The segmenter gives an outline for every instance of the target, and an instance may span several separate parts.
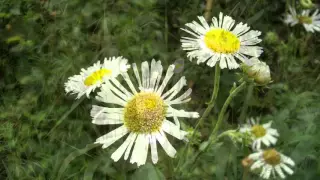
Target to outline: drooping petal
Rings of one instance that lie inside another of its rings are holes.
[[[160,133],[159,133],[155,135],[157,140],[163,148],[166,153],[171,157],[174,157],[176,153],[176,151],[172,145],[170,143],[163,132],[161,130]]]

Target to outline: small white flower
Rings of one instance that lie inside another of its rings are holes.
[[[252,57],[259,57],[263,51],[261,47],[255,45],[262,41],[257,37],[261,35],[261,31],[251,30],[247,24],[240,23],[235,26],[235,20],[229,16],[223,16],[223,12],[219,14],[219,20],[215,17],[212,18],[212,24],[210,25],[205,21],[204,17],[200,16],[198,18],[201,24],[195,21],[188,23],[185,25],[191,29],[181,29],[184,31],[194,36],[194,38],[188,37],[182,37],[181,41],[183,50],[188,51],[187,56],[191,59],[196,58],[198,64],[203,63],[207,61],[207,65],[211,67],[215,66],[218,61],[221,68],[237,69],[239,66],[235,59],[236,58],[245,63],[250,65],[250,62],[247,56]]]
[[[252,170],[262,168],[260,175],[260,177],[261,177],[265,179],[269,179],[272,173],[275,178],[277,173],[283,180],[286,177],[284,173],[285,172],[288,174],[292,175],[293,171],[290,166],[294,166],[295,165],[294,161],[290,158],[278,152],[274,149],[267,149],[269,150],[260,151],[249,155],[249,159],[253,160],[254,161],[250,169]]]
[[[122,72],[126,72],[129,67],[130,69],[130,65],[127,65],[128,60],[122,57],[112,57],[108,59],[106,57],[101,65],[100,62],[101,61],[99,61],[86,69],[81,69],[81,71],[79,75],[75,75],[71,77],[69,77],[67,82],[65,84],[65,89],[66,93],[76,94],[77,95],[77,99],[81,97],[81,96],[85,94],[89,99],[89,94],[97,88],[101,86],[104,82],[110,79],[115,78]]]
[[[97,99],[102,102],[116,105],[118,107],[113,107],[93,106],[91,113],[93,119],[92,123],[100,125],[113,124],[121,124],[121,126],[105,135],[97,139],[95,143],[103,144],[102,148],[106,148],[124,136],[129,134],[121,146],[112,154],[111,158],[117,162],[124,154],[124,159],[127,160],[132,150],[130,162],[135,163],[139,166],[145,164],[147,158],[149,145],[151,149],[151,158],[153,163],[157,163],[158,159],[157,146],[157,141],[161,145],[165,152],[171,157],[175,157],[176,151],[167,138],[165,132],[180,140],[186,139],[186,132],[181,130],[178,117],[199,118],[198,112],[187,112],[183,110],[178,110],[171,106],[175,105],[185,103],[191,100],[190,95],[193,90],[189,89],[184,93],[178,96],[183,87],[187,85],[185,77],[182,77],[175,85],[165,92],[164,89],[174,73],[175,65],[170,65],[161,83],[163,68],[160,61],[151,60],[151,68],[146,61],[141,64],[141,77],[136,64],[132,64],[138,85],[137,89],[127,73],[121,73],[130,90],[128,90],[123,86],[116,79],[112,79],[101,86],[101,92],[98,92]],[[174,124],[167,119],[173,118]]]
[[[255,83],[259,85],[263,85],[267,84],[271,82],[270,68],[269,67],[266,63],[261,61],[257,58],[253,57],[255,58],[251,58],[252,65],[243,65],[243,69],[244,71],[248,76],[249,77],[254,79]]]
[[[296,10],[294,8],[290,7],[289,8],[289,13],[285,15],[285,17],[284,22],[289,25],[292,26],[296,25],[297,24],[302,24],[306,30],[306,31],[311,32],[320,31],[320,14],[318,13],[319,11],[318,9],[314,11],[315,12],[311,15],[310,16],[311,11],[309,10],[303,10],[301,14],[297,14]]]
[[[272,143],[272,145],[276,144],[277,140],[277,138],[279,135],[277,130],[272,128],[271,127],[272,121],[269,122],[265,124],[261,125],[252,118],[250,119],[252,124],[248,124],[250,123],[244,125],[240,128],[240,132],[245,133],[249,133],[251,136],[253,141],[252,146],[253,149],[255,150],[259,150],[261,147],[261,142],[267,147],[269,147]]]

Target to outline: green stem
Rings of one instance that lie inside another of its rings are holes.
[[[84,94],[81,98],[76,100],[76,102],[74,102],[70,109],[65,113],[63,115],[57,122],[53,128],[51,129],[47,135],[49,135],[53,132],[54,132],[57,127],[66,119],[64,118],[67,118],[70,113],[73,112],[74,109],[79,106],[80,103],[85,99],[86,99],[85,95]]]
[[[213,104],[214,106],[214,103],[217,97],[219,89],[220,81],[220,72],[221,70],[219,65],[216,65],[215,68],[215,75],[214,84],[214,88],[211,98],[210,102],[207,104]]]
[[[242,109],[239,119],[240,124],[244,123],[245,118],[247,113],[248,105],[249,102],[251,98],[253,90],[254,85],[253,84],[249,84],[247,90],[248,88],[244,103],[242,107]]]
[[[211,99],[208,104],[208,105],[199,121],[194,129],[197,130],[199,125],[203,125],[202,124],[205,118],[209,115],[215,104],[215,100],[216,101],[219,89],[220,81],[220,66],[218,65],[216,65],[215,71],[214,84],[214,88],[212,94]]]
[[[218,132],[219,129],[222,124],[226,110],[227,110],[227,108],[231,102],[234,97],[241,91],[245,88],[246,84],[245,80],[244,82],[243,82],[236,88],[232,91],[227,99],[224,104],[219,114],[217,123],[216,124],[214,129],[211,134],[209,139],[214,139],[214,138]]]
[[[218,65],[216,65],[215,68],[214,84],[214,88],[213,90],[211,99],[205,111],[202,116],[198,121],[194,129],[194,131],[190,139],[191,139],[188,143],[186,147],[184,149],[182,154],[183,154],[187,153],[190,147],[190,143],[193,139],[195,135],[197,130],[201,124],[202,124],[204,119],[208,116],[215,104],[216,99],[218,94],[220,82],[220,66]],[[178,171],[182,168],[179,168],[181,163],[181,159],[183,158],[180,158],[177,165],[177,171]]]
[[[210,147],[212,143],[216,142],[217,138],[217,134],[222,124],[226,110],[229,105],[234,97],[246,87],[246,82],[244,81],[236,88],[232,91],[231,92],[229,96],[225,102],[219,114],[217,123],[216,123],[215,127],[210,135],[208,142],[208,143],[202,151],[200,151],[195,155],[193,160],[191,160],[191,162],[187,164],[187,163],[183,165],[181,169],[186,169],[188,164],[192,164],[195,165],[195,163],[202,153],[204,153]]]

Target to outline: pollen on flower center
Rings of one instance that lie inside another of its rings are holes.
[[[160,96],[154,93],[141,92],[135,95],[127,104],[124,111],[124,121],[127,128],[131,131],[137,133],[150,133],[155,132],[159,130],[165,117],[166,113],[166,108],[164,102]]]
[[[85,79],[84,83],[86,86],[90,86],[93,85],[98,81],[102,81],[102,80],[105,75],[111,75],[112,73],[112,71],[108,69],[102,69],[98,70],[94,72]]]
[[[263,126],[259,125],[254,125],[251,129],[252,134],[257,138],[262,137],[266,134],[266,130]]]
[[[237,36],[230,32],[226,30],[222,29],[212,29],[205,34],[204,39],[206,46],[215,52],[222,53],[226,53],[226,54],[230,53],[234,53],[238,51],[240,47],[240,41]]]
[[[306,16],[298,16],[299,23],[304,24],[312,24],[312,19],[310,17]]]
[[[268,149],[270,150],[265,150],[262,155],[266,163],[267,163],[274,166],[280,164],[281,160],[280,154],[274,149]]]

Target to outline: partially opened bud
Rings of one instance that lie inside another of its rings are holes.
[[[261,61],[257,58],[251,58],[251,65],[243,65],[242,67],[243,71],[247,74],[248,77],[254,79],[254,82],[258,84],[256,85],[265,85],[271,82],[271,78],[269,66],[264,62]]]
[[[307,9],[315,7],[314,6],[314,5],[312,1],[313,0],[300,0],[300,4],[303,8]]]

